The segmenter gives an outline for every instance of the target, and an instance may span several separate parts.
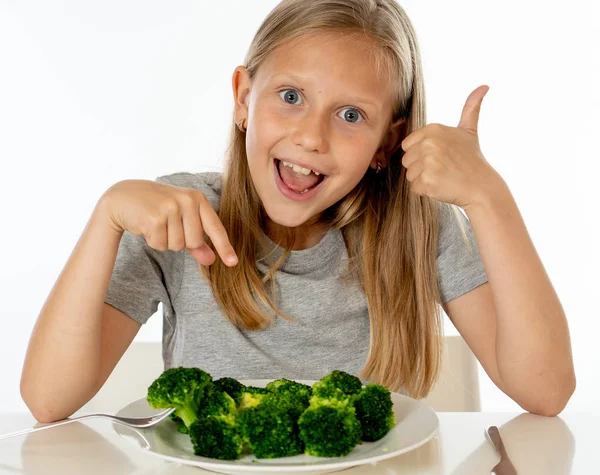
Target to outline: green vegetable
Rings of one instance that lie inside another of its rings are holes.
[[[310,407],[303,412],[298,421],[301,439],[305,445],[305,454],[323,457],[336,457],[348,455],[361,440],[361,426],[356,416],[354,407],[349,399],[320,398],[312,396]]]
[[[386,387],[371,383],[364,388],[359,378],[339,370],[332,371],[311,387],[288,379],[279,379],[271,382],[264,388],[246,386],[233,378],[225,377],[213,382],[211,375],[199,368],[178,367],[164,371],[148,389],[148,403],[155,408],[177,408],[169,417],[176,423],[178,432],[189,435],[195,455],[225,460],[234,460],[252,452],[257,458],[287,457],[303,453],[324,457],[338,457],[348,455],[361,441],[375,441],[381,439],[396,424],[390,392]]]
[[[293,381],[288,379],[278,379],[267,384],[266,389],[304,408],[308,407],[310,398],[312,394],[312,390],[311,386]]]
[[[245,388],[245,386],[234,378],[225,377],[218,380],[214,381],[215,386],[222,391],[225,392],[231,396],[238,405],[239,403],[242,392]]]
[[[322,398],[327,398],[346,399],[356,395],[362,390],[362,384],[360,379],[353,375],[339,370],[334,370],[313,385],[312,390],[313,397]]]
[[[147,399],[150,406],[157,409],[162,408],[176,408],[174,414],[179,417],[188,429],[196,421],[206,385],[212,382],[212,377],[206,372],[198,368],[175,367],[165,371],[148,387]]]
[[[377,441],[387,434],[396,424],[395,415],[393,411],[393,404],[390,391],[385,387],[374,383],[370,383],[358,394],[354,403],[357,417],[362,427],[362,441]]]
[[[174,412],[169,415],[169,418],[178,424],[177,428],[178,432],[185,434],[189,434],[189,430],[184,423],[181,418],[179,418]]]
[[[205,391],[205,396],[196,421],[192,425],[188,431],[192,442],[195,455],[227,460],[234,460],[240,457],[243,447],[243,441],[239,433],[237,425],[237,409],[234,399],[227,393],[220,390],[215,384],[210,384]]]
[[[290,403],[291,400],[276,394],[265,395],[254,406],[243,409],[238,416],[238,428],[253,454],[258,458],[271,458],[291,456],[301,454],[305,448],[299,437],[298,418],[301,411],[296,404]]]
[[[245,386],[242,391],[247,393],[254,394],[262,394],[266,395],[272,393],[266,388],[249,386]]]
[[[243,389],[239,397],[238,402],[238,412],[248,408],[257,406],[266,395],[270,394],[270,391],[265,388],[260,388],[252,387],[248,386]]]

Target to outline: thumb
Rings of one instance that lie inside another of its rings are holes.
[[[205,243],[199,247],[194,249],[186,248],[187,252],[195,258],[197,262],[203,265],[209,265],[213,264],[216,259],[216,257],[214,253],[206,243]]]
[[[489,86],[480,86],[471,93],[468,98],[463,109],[460,121],[458,127],[473,133],[478,134],[478,123],[481,105],[483,99],[489,90]]]

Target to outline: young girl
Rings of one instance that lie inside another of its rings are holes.
[[[124,180],[105,191],[41,312],[32,335],[22,373],[21,395],[38,421],[62,420],[83,406],[100,389],[139,330],[162,302],[164,307],[163,352],[165,368],[196,365],[215,377],[317,379],[336,368],[418,398],[426,396],[435,382],[440,365],[442,306],[496,385],[528,411],[553,416],[562,410],[576,387],[565,314],[532,244],[508,187],[481,154],[477,133],[479,109],[488,87],[477,88],[467,100],[457,127],[426,123],[423,72],[415,32],[403,9],[393,0],[284,0],[269,14],[255,36],[243,66],[236,67],[232,80],[235,108],[225,173],[176,173],[153,180]]]

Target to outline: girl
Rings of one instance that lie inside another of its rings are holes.
[[[528,411],[546,415],[559,414],[574,391],[575,379],[565,314],[532,244],[508,187],[481,154],[477,134],[480,105],[488,89],[480,86],[468,97],[457,127],[426,123],[423,72],[415,32],[403,9],[394,0],[284,0],[269,14],[255,36],[243,66],[236,67],[232,80],[235,108],[225,173],[176,173],[153,180],[124,180],[105,191],[39,316],[30,340],[21,380],[21,396],[40,422],[64,419],[80,408],[100,389],[142,325],[164,303],[163,352],[165,367],[198,366],[215,377],[317,379],[337,368],[420,399],[428,394],[440,368],[441,305],[498,387]]]

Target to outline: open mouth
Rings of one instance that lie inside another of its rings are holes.
[[[274,158],[275,162],[275,166],[280,179],[284,186],[291,191],[299,195],[305,194],[312,190],[316,188],[326,179],[326,175],[322,174],[319,174],[315,183],[311,186],[302,190],[296,190],[287,185],[283,179],[281,172],[281,167],[285,165],[283,165],[280,159]]]

